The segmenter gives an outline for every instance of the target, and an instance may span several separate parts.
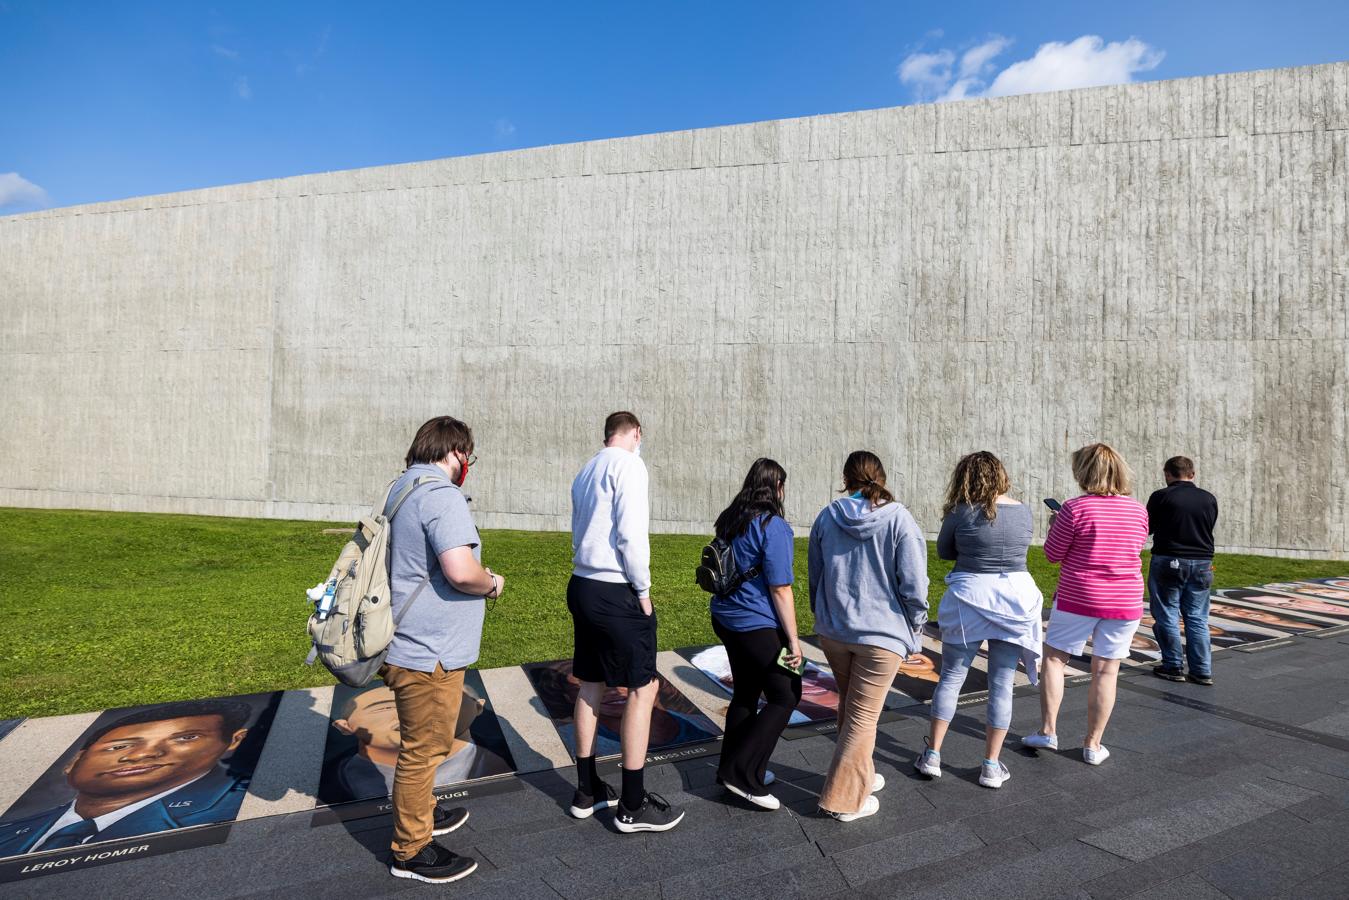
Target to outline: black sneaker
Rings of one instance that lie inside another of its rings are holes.
[[[464,824],[470,818],[467,810],[458,807],[443,811],[438,805],[433,809],[433,836],[441,836],[452,832]]]
[[[413,857],[405,861],[394,859],[390,865],[390,873],[395,877],[412,879],[429,883],[444,883],[456,881],[472,873],[479,866],[476,860],[455,854],[432,840]]]
[[[1184,681],[1186,676],[1181,669],[1168,667],[1164,665],[1157,665],[1152,668],[1152,673],[1156,676],[1174,682],[1180,682]]]
[[[594,812],[611,808],[617,806],[619,802],[619,796],[616,790],[608,784],[601,781],[596,795],[587,794],[578,789],[574,794],[569,812],[574,817],[580,819],[589,818]]]
[[[620,800],[615,818],[615,825],[620,832],[631,833],[651,831],[658,832],[670,830],[682,820],[685,812],[673,808],[671,804],[658,794],[647,792],[640,807],[635,810],[626,809]]]
[[[1214,685],[1214,678],[1210,675],[1198,675],[1191,673],[1186,676],[1187,680],[1193,683],[1201,685],[1210,686]]]

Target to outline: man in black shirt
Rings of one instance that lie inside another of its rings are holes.
[[[1178,455],[1166,461],[1163,472],[1167,487],[1154,492],[1146,503],[1153,542],[1149,579],[1150,603],[1154,633],[1162,654],[1162,663],[1153,669],[1154,674],[1164,679],[1212,685],[1210,635],[1208,622],[1210,591],[1213,577],[1214,529],[1218,512],[1216,497],[1194,485],[1194,465],[1191,459]],[[1182,639],[1179,622],[1183,620],[1185,637],[1182,656]],[[1183,667],[1186,661],[1189,668],[1188,677]]]

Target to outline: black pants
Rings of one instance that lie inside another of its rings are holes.
[[[713,629],[726,647],[734,684],[732,700],[729,706],[718,774],[722,781],[755,795],[767,793],[763,780],[768,761],[801,696],[802,688],[801,678],[777,665],[777,658],[785,642],[780,630],[767,628],[744,632],[731,631],[713,619]],[[761,694],[767,703],[760,710],[759,701]]]

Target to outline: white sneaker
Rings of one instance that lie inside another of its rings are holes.
[[[982,763],[979,779],[979,785],[989,788],[997,789],[1011,777],[1010,772],[1004,764],[999,761],[993,765],[986,762]]]
[[[761,808],[769,810],[776,810],[780,808],[781,804],[779,800],[774,796],[770,794],[758,795],[753,795],[748,792],[728,783],[724,783],[724,787],[729,791],[734,794]]]
[[[921,774],[934,779],[939,779],[942,774],[940,766],[940,753],[927,748],[915,763],[915,770]]]
[[[1097,766],[1103,763],[1110,756],[1110,752],[1103,744],[1096,750],[1084,747],[1082,752],[1084,761],[1090,765]]]
[[[827,813],[841,822],[850,822],[876,814],[879,809],[879,800],[873,795],[868,795],[861,809],[854,813],[834,813]]]
[[[879,792],[884,789],[886,782],[882,774],[878,773],[874,773],[872,787],[871,791],[873,794]]]
[[[1040,750],[1058,750],[1057,735],[1047,735],[1037,732],[1032,734],[1023,736],[1021,739],[1022,746],[1033,749]]]

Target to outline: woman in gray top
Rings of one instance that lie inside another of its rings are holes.
[[[932,701],[929,746],[914,766],[931,779],[941,777],[940,749],[956,708],[959,692],[983,641],[987,640],[989,691],[985,756],[978,783],[989,788],[999,788],[1011,775],[998,757],[1011,720],[1012,692],[1018,659],[1025,659],[1027,672],[1033,681],[1041,645],[1041,615],[1043,597],[1026,569],[1026,554],[1032,535],[1031,513],[1025,505],[1008,497],[1009,479],[999,458],[984,450],[961,458],[950,480],[938,544],[938,556],[957,563],[945,580],[947,587],[939,609],[938,624],[942,634],[942,673]]]

